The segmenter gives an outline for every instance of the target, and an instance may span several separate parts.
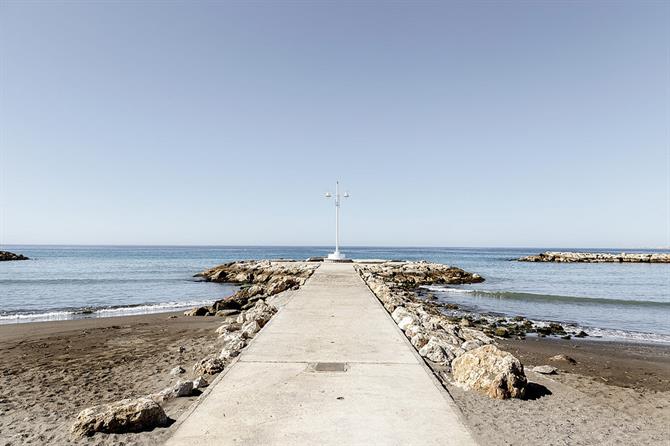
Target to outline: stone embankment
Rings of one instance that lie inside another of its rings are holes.
[[[389,262],[381,264],[356,264],[357,271],[386,309],[417,351],[423,357],[439,378],[456,384],[466,389],[471,389],[495,399],[520,398],[525,396],[526,379],[523,366],[516,357],[497,348],[494,338],[472,327],[466,322],[458,323],[442,313],[440,304],[419,299],[417,292],[419,286],[442,284],[460,284],[482,282],[483,278],[454,267],[424,262]]]
[[[569,263],[670,263],[670,253],[621,253],[617,254],[603,253],[556,252],[549,251],[539,254],[519,258],[518,261],[525,262],[546,262]]]
[[[0,251],[0,261],[8,261],[25,260],[29,260],[29,258],[23,255],[10,252],[6,251]]]
[[[169,421],[161,405],[171,399],[199,394],[201,389],[208,386],[210,380],[225,369],[248,343],[263,327],[278,310],[272,303],[284,291],[301,286],[319,265],[294,262],[242,261],[221,265],[198,274],[206,280],[241,284],[241,288],[238,292],[207,307],[199,307],[185,312],[185,316],[217,316],[221,318],[221,326],[217,328],[218,343],[212,346],[213,353],[195,363],[190,374],[196,378],[181,380],[157,393],[146,395],[136,399],[128,399],[87,408],[80,412],[71,428],[72,435],[76,438],[91,436],[98,432],[113,433],[136,432],[167,425]],[[171,371],[171,375],[178,376],[187,373],[186,369],[176,365]]]

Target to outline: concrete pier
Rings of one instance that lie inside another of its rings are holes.
[[[459,419],[454,404],[387,313],[357,274],[352,264],[324,263],[263,329],[230,368],[179,425],[167,446],[218,445],[373,445],[469,445],[475,443]]]

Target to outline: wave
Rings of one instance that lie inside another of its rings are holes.
[[[152,278],[68,278],[46,279],[6,279],[0,280],[0,285],[21,285],[25,284],[34,285],[45,285],[68,284],[84,285],[97,284],[109,284],[138,283],[140,282],[148,284],[153,283],[178,282],[202,282],[203,280],[199,278],[177,278],[173,277],[163,278],[150,277]]]
[[[214,299],[205,301],[167,302],[152,304],[140,304],[111,307],[105,307],[91,308],[87,307],[72,309],[68,309],[40,312],[20,312],[9,314],[0,314],[0,324],[28,322],[51,321],[91,318],[123,316],[159,313],[177,311],[194,307],[213,304]]]
[[[635,306],[665,308],[670,309],[670,302],[666,302],[642,300],[634,300],[607,298],[597,298],[557,295],[519,292],[505,291],[494,291],[463,289],[434,286],[429,286],[424,288],[434,291],[457,294],[467,294],[478,297],[482,297],[532,302],[563,303],[570,303],[580,305],[602,305],[625,306]]]

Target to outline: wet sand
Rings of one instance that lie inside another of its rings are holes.
[[[179,379],[168,374],[173,367],[181,364],[188,372],[179,378],[192,378],[191,368],[196,361],[221,349],[215,331],[222,320],[215,317],[186,317],[180,314],[147,315],[73,321],[35,323],[0,326],[0,445],[43,444],[149,445],[162,443],[172,432],[170,427],[137,434],[110,435],[98,434],[91,438],[75,441],[70,438],[69,429],[76,414],[85,407],[158,391]],[[524,341],[512,340],[500,341],[501,347],[515,354],[525,364],[534,400],[493,400],[449,385],[448,389],[461,409],[467,424],[482,444],[630,444],[668,444],[670,420],[670,347],[590,341],[571,341],[530,338]],[[163,406],[170,418],[177,419],[197,397],[172,400]],[[557,375],[544,376],[529,371],[532,365],[552,364],[560,370]],[[567,354],[576,360],[576,364],[549,361],[550,356]]]

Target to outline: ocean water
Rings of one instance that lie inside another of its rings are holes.
[[[5,246],[1,249],[28,255],[31,261],[0,262],[0,323],[5,323],[136,314],[177,310],[210,303],[235,291],[234,286],[200,281],[191,276],[202,270],[231,260],[273,258],[299,259],[328,254],[330,247],[158,247],[124,246]],[[557,321],[585,329],[591,334],[612,338],[670,343],[670,264],[578,264],[528,263],[509,261],[515,258],[557,248],[522,249],[448,248],[359,248],[344,249],[350,258],[377,258],[434,261],[460,267],[483,276],[487,280],[479,284],[431,288],[440,300],[458,304],[461,308],[482,313],[511,316],[521,315],[536,321]],[[572,251],[594,251],[586,248]]]

